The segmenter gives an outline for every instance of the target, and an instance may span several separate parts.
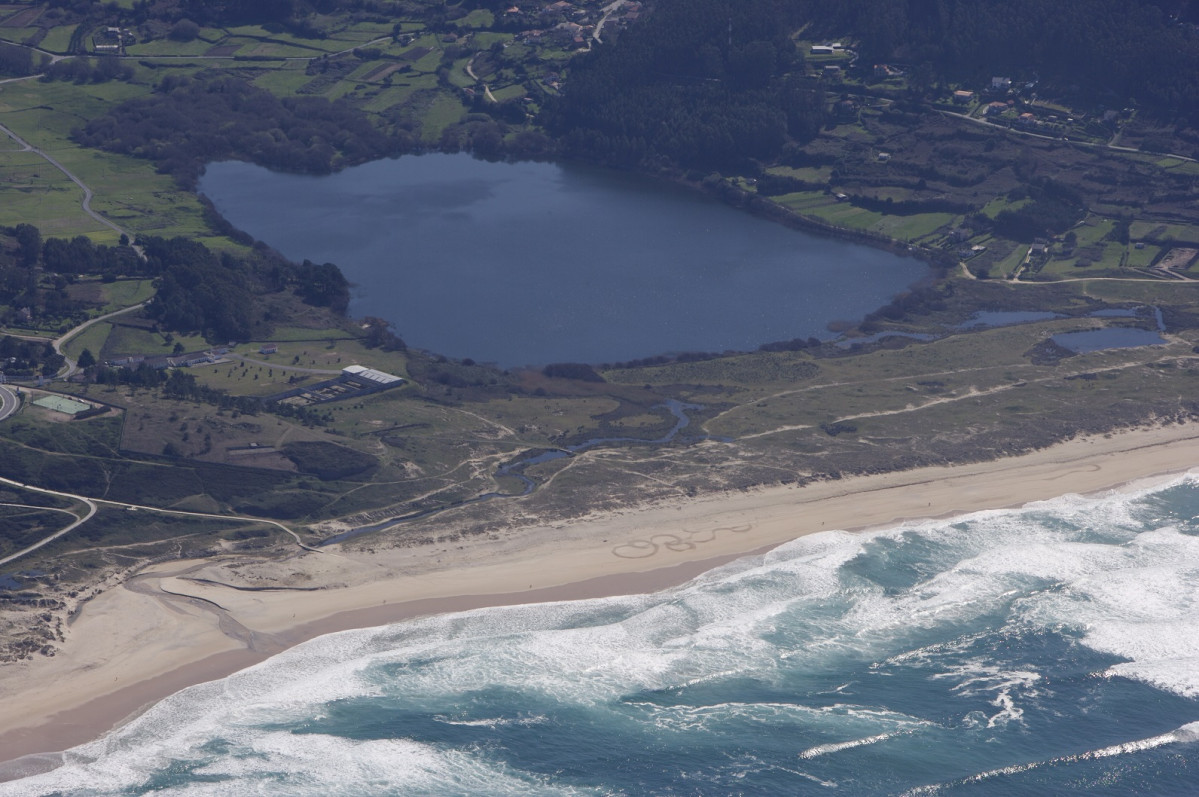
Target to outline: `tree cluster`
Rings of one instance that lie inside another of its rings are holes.
[[[344,102],[317,97],[280,98],[231,76],[201,76],[194,79],[169,75],[161,81],[152,95],[130,99],[72,132],[78,144],[153,160],[161,171],[173,175],[183,186],[192,188],[207,162],[220,160],[245,160],[267,167],[296,172],[326,174],[339,167],[394,154],[394,143],[370,123],[363,113]]]
[[[305,259],[298,269],[297,277],[299,284],[296,292],[308,304],[321,307],[328,307],[339,314],[344,314],[348,307],[350,296],[348,282],[336,265],[329,263],[318,265]]]
[[[343,479],[364,474],[377,467],[379,461],[371,455],[347,447],[325,442],[294,442],[284,445],[281,452],[292,461],[300,472],[314,475],[323,481]]]
[[[121,277],[157,278],[157,292],[145,311],[166,329],[181,332],[201,332],[216,341],[241,340],[269,330],[269,315],[261,297],[292,290],[305,303],[344,315],[350,299],[349,285],[335,264],[293,263],[267,248],[257,248],[245,255],[212,252],[201,242],[180,237],[168,238],[148,236],[138,239],[144,258],[126,243],[116,246],[97,245],[85,236],[43,239],[37,227],[22,223],[13,228],[0,228],[0,322],[44,325],[48,319],[81,316],[90,305],[70,299],[66,288],[80,276],[100,276],[106,283]],[[374,345],[402,348],[402,340],[387,332],[385,323]]]
[[[1018,201],[1029,197],[1032,201],[1016,209],[1005,209],[996,216],[993,227],[996,233],[1011,240],[1030,243],[1039,238],[1047,238],[1065,232],[1082,218],[1085,212],[1081,198],[1075,192],[1064,186],[1048,181],[1041,181],[1024,190],[1018,190],[1009,195],[1009,199]]]
[[[160,273],[156,295],[147,306],[146,313],[167,328],[185,332],[200,332],[213,340],[229,341],[250,339],[260,315],[254,308],[250,276],[237,258],[227,254],[220,257],[198,242],[176,236],[172,239],[148,238],[142,241],[148,262]]]
[[[135,74],[134,68],[129,62],[108,54],[94,59],[81,57],[69,58],[45,65],[41,79],[46,82],[57,81],[70,81],[77,84],[94,83],[104,83],[114,80],[129,81]]]
[[[144,249],[147,267],[159,277],[156,294],[146,308],[146,313],[168,329],[185,332],[200,332],[213,341],[245,340],[266,329],[269,321],[264,307],[255,297],[292,288],[307,304],[326,307],[343,314],[349,302],[349,285],[335,265],[327,263],[319,266],[307,261],[298,266],[268,251],[257,251],[245,257],[211,251],[200,242],[180,237],[170,238],[146,237],[138,240]]]
[[[48,271],[60,274],[99,274],[104,277],[131,276],[148,274],[147,266],[128,245],[113,247],[97,245],[85,236],[77,236],[71,239],[51,238],[45,240],[41,251],[42,265]]]
[[[613,43],[576,60],[562,97],[546,105],[541,121],[560,137],[568,153],[620,167],[679,167],[706,171],[741,167],[749,160],[775,160],[790,139],[807,140],[816,134],[826,119],[824,94],[819,85],[802,77],[802,59],[788,34],[801,23],[799,4],[784,0],[661,0],[647,16]]]
[[[43,243],[38,227],[24,223],[12,228],[0,228],[0,323],[18,326],[53,326],[82,317],[88,306],[85,302],[72,299],[67,291],[77,272],[69,263],[63,263],[60,254],[65,248],[86,252],[85,258],[97,265],[96,272],[102,272],[104,263],[125,258],[119,247],[101,247],[101,253],[84,237],[85,247],[64,239],[49,239]],[[45,265],[45,273],[39,273],[39,268],[46,264],[43,256],[48,246],[51,265]]]
[[[22,77],[34,74],[36,70],[33,55],[33,51],[27,48],[6,43],[0,43],[0,75],[15,77]]]
[[[55,351],[50,343],[25,340],[6,335],[0,338],[0,372],[10,376],[40,374],[47,376],[55,374],[65,364],[65,359]]]
[[[407,344],[397,335],[389,321],[373,316],[367,316],[363,321],[363,328],[365,335],[363,339],[363,345],[367,348],[378,348],[384,351],[407,351]]]

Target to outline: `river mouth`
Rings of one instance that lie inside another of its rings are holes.
[[[746,351],[768,342],[814,337],[828,340],[830,321],[861,318],[931,273],[924,263],[868,246],[810,235],[761,219],[680,187],[634,175],[546,163],[488,163],[463,155],[433,154],[378,161],[320,177],[282,174],[241,162],[211,163],[198,186],[228,221],[292,259],[336,263],[353,285],[350,314],[386,318],[409,345],[450,356],[509,367],[560,362],[612,363],[672,353]]]

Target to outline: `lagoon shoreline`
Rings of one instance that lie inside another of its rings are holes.
[[[1199,424],[1171,424],[1073,440],[1021,456],[974,464],[928,468],[666,502],[595,515],[571,522],[514,529],[494,540],[367,551],[342,549],[253,562],[246,557],[159,563],[85,604],[56,656],[0,666],[0,763],[0,780],[12,780],[52,768],[62,759],[55,752],[96,739],[162,698],[188,686],[223,677],[317,636],[424,616],[495,606],[605,597],[667,590],[734,559],[758,555],[801,536],[823,531],[858,532],[990,510],[1001,510],[1068,495],[1144,488],[1199,467]]]

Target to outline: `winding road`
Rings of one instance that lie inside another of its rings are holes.
[[[61,172],[82,189],[84,195],[81,205],[84,212],[96,221],[118,233],[127,236],[131,241],[134,237],[128,231],[108,220],[95,211],[91,209],[90,203],[94,195],[93,190],[52,156],[26,141],[5,125],[0,124],[0,130],[8,136],[21,147],[21,151],[33,152],[43,158]]]
[[[76,362],[70,359],[62,350],[67,341],[75,337],[94,324],[105,321],[109,319],[145,307],[145,301],[88,320],[71,329],[56,339],[52,340],[52,346],[57,353],[63,356],[66,361],[66,372],[57,376],[68,380],[78,369]]]
[[[602,14],[592,34],[591,39],[588,43],[587,50],[590,51],[593,42],[601,44],[603,43],[601,36],[603,28],[612,14],[626,4],[627,0],[613,0],[615,1],[602,8]]]
[[[76,519],[64,528],[33,544],[4,558],[0,558],[0,566],[28,554],[63,536],[92,518],[98,510],[97,504],[90,499],[83,497],[42,488],[30,487],[6,478],[0,477],[0,482],[45,494],[82,502],[88,507],[88,511],[82,516],[75,515],[72,511],[67,513],[73,515]]]
[[[26,555],[63,536],[93,517],[101,504],[127,510],[139,510],[174,515],[237,522],[259,523],[276,527],[292,537],[298,546],[306,551],[328,555],[334,555],[305,544],[296,532],[281,523],[269,519],[246,516],[239,516],[166,509],[158,507],[88,497],[24,484],[8,478],[0,477],[0,483],[7,484],[18,488],[80,502],[88,506],[89,510],[83,517],[76,516],[75,522],[26,548],[0,559],[0,566]]]
[[[16,411],[20,405],[20,401],[12,389],[4,385],[0,385],[0,421],[5,419]]]

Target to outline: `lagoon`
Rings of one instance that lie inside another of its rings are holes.
[[[490,163],[462,154],[429,154],[372,162],[327,176],[281,174],[241,162],[210,163],[198,187],[230,222],[292,259],[336,263],[353,285],[350,314],[388,319],[409,345],[443,354],[508,367],[570,361],[598,364],[686,351],[755,350],[761,343],[810,337],[829,338],[829,322],[860,319],[930,273],[924,263],[867,246],[806,234],[753,216],[682,187],[634,175],[549,163]]]

